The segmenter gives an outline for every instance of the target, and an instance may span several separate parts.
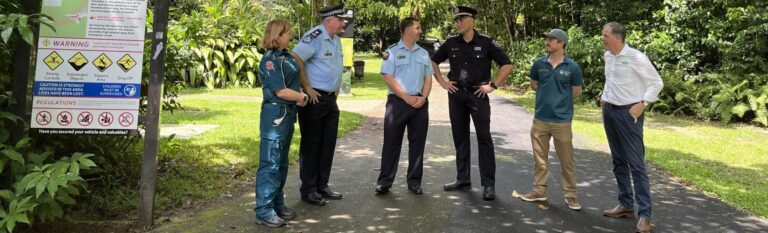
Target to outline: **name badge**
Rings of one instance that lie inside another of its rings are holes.
[[[326,51],[324,54],[324,56],[328,57],[332,56],[332,53],[330,51]]]
[[[481,51],[482,49],[482,48],[478,46],[479,47],[475,47],[474,50],[477,51]]]
[[[403,59],[406,57],[403,55],[399,55],[398,54],[397,59]]]

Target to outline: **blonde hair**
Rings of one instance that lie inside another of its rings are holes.
[[[262,48],[267,49],[280,49],[279,37],[290,31],[290,24],[285,20],[271,20],[267,25],[261,44]]]

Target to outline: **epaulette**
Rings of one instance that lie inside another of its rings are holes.
[[[460,35],[449,35],[446,39],[446,40],[456,38]]]
[[[307,35],[302,39],[302,42],[306,43],[310,43],[311,42],[316,38],[322,34],[322,32],[320,29],[316,29]]]
[[[481,36],[491,40],[495,40],[494,37],[491,36],[486,34],[480,33],[479,32],[479,36]]]
[[[385,50],[382,55],[383,59],[383,60],[387,60],[388,59],[390,54],[389,54],[388,50],[394,48],[397,44],[396,42],[395,44],[391,45],[386,49]]]

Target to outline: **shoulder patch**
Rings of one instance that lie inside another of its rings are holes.
[[[304,37],[302,40],[303,43],[309,43],[311,42],[316,38],[321,35],[322,31],[320,29],[316,29]]]
[[[265,67],[269,70],[274,70],[274,63],[271,61],[267,61],[265,65]]]
[[[388,60],[389,56],[389,54],[388,50],[387,51],[383,51],[385,52],[381,55],[383,55],[383,60]]]

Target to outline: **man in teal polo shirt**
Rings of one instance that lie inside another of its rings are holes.
[[[583,82],[581,67],[569,57],[565,55],[564,51],[568,43],[568,36],[563,30],[554,29],[547,33],[546,48],[548,55],[537,59],[532,66],[530,73],[531,88],[536,91],[535,114],[531,131],[534,159],[534,190],[520,197],[525,201],[546,201],[547,165],[550,139],[554,138],[555,149],[561,164],[561,178],[565,196],[565,202],[571,210],[579,210],[583,207],[576,200],[577,188],[575,178],[575,167],[573,157],[574,153],[572,141],[572,130],[571,125],[574,109],[574,99],[581,94]]]

